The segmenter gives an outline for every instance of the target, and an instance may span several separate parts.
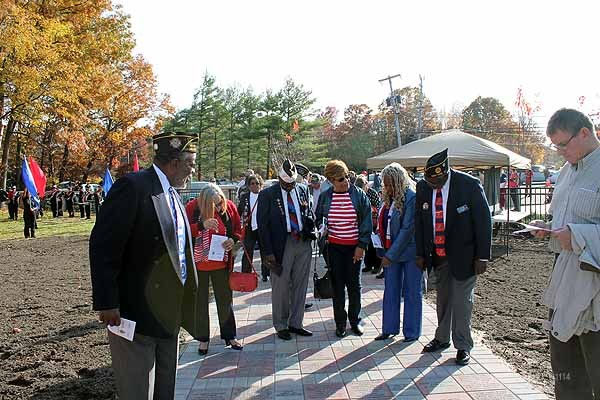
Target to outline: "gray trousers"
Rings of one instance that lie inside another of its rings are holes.
[[[452,340],[455,348],[459,350],[465,350],[470,352],[473,347],[473,341],[471,333],[471,320],[474,297],[474,289],[476,281],[476,277],[474,276],[461,281],[456,279],[451,273],[447,263],[435,268],[435,272],[437,281],[436,286],[437,295],[436,304],[438,324],[438,328],[436,329],[435,338],[442,343],[448,343],[450,340],[450,333],[452,333]]]
[[[175,386],[179,343],[177,336],[166,339],[157,338],[135,334],[133,343],[112,333],[108,333],[109,342],[116,385],[120,400],[160,400],[173,399],[175,395]]]
[[[286,242],[282,264],[283,268],[281,277],[274,273],[271,274],[272,295],[272,314],[274,327],[277,331],[288,329],[288,327],[303,328],[303,322],[307,289],[310,272],[310,265],[312,254],[311,242],[302,240],[298,241],[288,235]]]
[[[551,363],[555,381],[555,394],[557,400],[587,400],[600,399],[600,332],[590,332],[578,336],[574,336],[566,343],[559,341],[550,334],[550,343]]]

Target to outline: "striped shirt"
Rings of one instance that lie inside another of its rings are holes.
[[[332,195],[332,200],[329,211],[327,223],[328,233],[328,239],[330,243],[346,245],[357,245],[359,237],[357,214],[353,206],[349,192],[343,193],[334,193]]]

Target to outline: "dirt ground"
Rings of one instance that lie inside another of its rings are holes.
[[[520,373],[539,383],[540,389],[553,397],[553,379],[550,362],[548,333],[542,329],[541,324],[548,314],[548,308],[541,304],[541,296],[549,280],[553,260],[553,256],[548,249],[546,243],[532,239],[510,239],[511,250],[509,257],[501,257],[492,262],[487,273],[478,279],[475,292],[475,303],[473,321],[473,327],[483,333],[484,341],[494,351],[510,363]]]
[[[87,237],[54,237],[29,240],[20,239],[0,242],[0,257],[2,261],[0,269],[0,399],[111,399],[115,397],[106,332],[99,325],[91,308],[91,303]]]
[[[27,240],[0,241],[0,323],[0,399],[111,399],[115,397],[106,333],[96,322],[96,315],[91,310],[91,296],[87,250],[88,241],[86,236],[56,237]],[[485,342],[521,372],[540,383],[546,392],[551,393],[552,377],[549,363],[548,340],[540,324],[547,311],[538,302],[549,275],[552,257],[543,243],[520,240],[511,243],[514,248],[509,257],[500,258],[493,262],[488,273],[479,280],[476,291],[474,327],[483,332]]]

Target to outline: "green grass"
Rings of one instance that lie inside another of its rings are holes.
[[[91,220],[82,220],[78,218],[78,214],[73,218],[64,217],[54,218],[49,210],[44,213],[44,217],[37,220],[38,228],[35,232],[38,238],[58,236],[76,236],[80,235],[89,236],[95,221],[95,217],[93,214]],[[24,223],[22,217],[22,210],[19,210],[19,219],[16,221],[10,221],[8,218],[8,211],[5,209],[0,211],[0,240],[19,239],[24,239]]]

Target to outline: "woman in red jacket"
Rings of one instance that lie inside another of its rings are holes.
[[[242,345],[236,338],[236,326],[232,304],[232,292],[229,286],[229,279],[230,266],[232,262],[232,246],[239,240],[241,232],[240,218],[234,203],[226,199],[221,189],[216,185],[211,183],[202,189],[197,199],[188,203],[185,208],[189,220],[192,235],[195,239],[194,252],[194,258],[198,274],[198,311],[207,317],[200,319],[202,336],[198,337],[199,343],[198,352],[203,355],[207,354],[208,350],[210,334],[209,326],[209,279],[211,280],[218,313],[221,337],[230,348],[236,350],[242,350]],[[214,254],[210,255],[210,245],[212,240],[223,240],[222,246],[225,250],[223,257],[216,260]]]

